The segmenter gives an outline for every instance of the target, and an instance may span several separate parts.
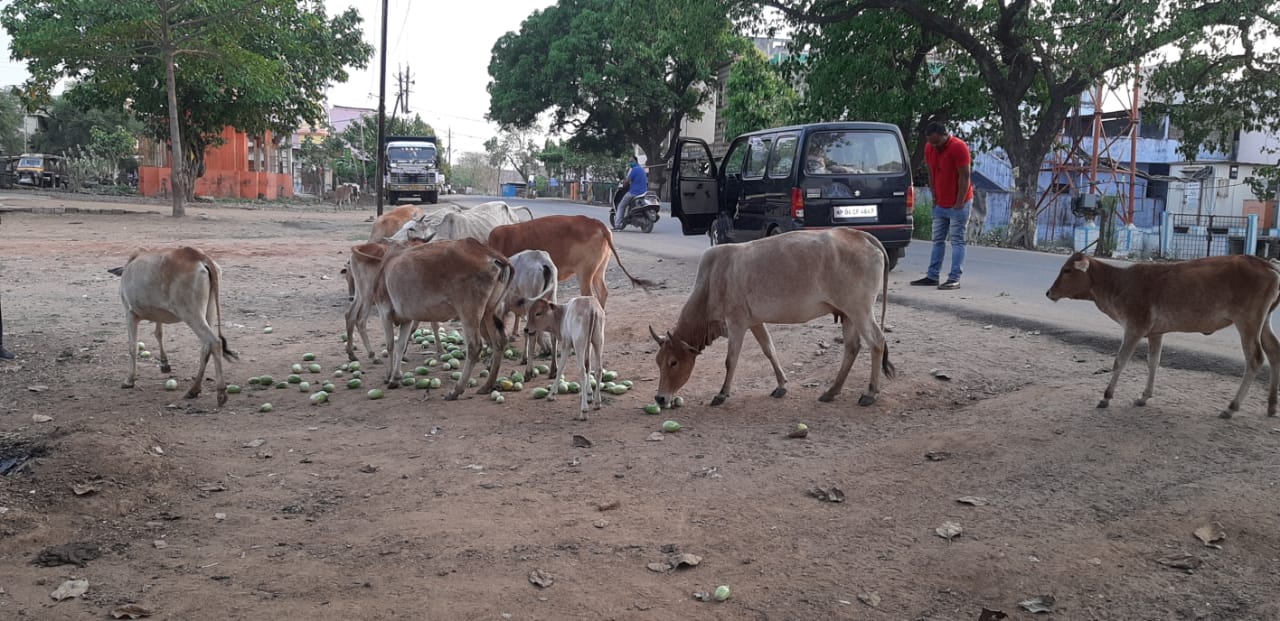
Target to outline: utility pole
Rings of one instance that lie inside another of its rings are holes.
[[[376,211],[378,216],[383,215],[384,200],[383,181],[386,163],[384,150],[385,130],[386,62],[387,38],[387,22],[388,0],[382,0],[382,21],[381,30],[379,99],[378,114],[377,171],[375,182],[375,192],[377,196]]]
[[[451,125],[448,129],[447,156],[447,161],[451,169],[452,163],[452,132]]]

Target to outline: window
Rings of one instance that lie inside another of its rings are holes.
[[[711,167],[706,148],[701,143],[691,142],[682,144],[681,151],[680,174],[682,178],[710,178]]]
[[[740,141],[731,146],[730,150],[724,160],[724,167],[723,171],[726,176],[733,174],[741,174],[743,170],[743,165],[747,151],[748,143],[745,141]]]
[[[746,178],[756,178],[763,177],[766,169],[767,161],[772,141],[772,137],[753,137],[748,140],[749,147],[747,153],[745,168],[743,176]]]
[[[890,132],[878,131],[830,131],[816,133],[810,136],[805,158],[805,169],[808,174],[824,175],[875,174],[900,173],[907,171],[905,158],[896,135]]]
[[[768,175],[775,179],[783,179],[790,176],[797,148],[798,138],[794,135],[788,135],[778,138],[774,146],[773,152],[769,160]]]

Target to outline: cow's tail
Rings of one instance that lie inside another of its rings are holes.
[[[533,299],[544,299],[547,295],[553,291],[557,284],[557,278],[552,274],[552,270],[551,266],[544,264],[542,267],[542,274],[544,282],[542,289]]]
[[[534,216],[530,208],[526,206],[516,206],[518,207],[511,208],[512,212],[523,210],[527,214],[530,221],[534,219]]]
[[[400,245],[396,244],[390,244],[382,258],[367,253],[360,250],[360,246],[353,246],[352,251],[354,255],[378,262],[378,268],[373,277],[370,299],[361,301],[363,305],[376,304],[377,300],[389,299],[384,276],[389,259],[398,252]],[[388,316],[394,318],[394,308],[388,303]]]
[[[888,339],[883,334],[887,312],[888,296],[888,283],[890,271],[890,259],[888,251],[879,239],[869,234],[867,235],[880,252],[884,260],[884,267],[882,277],[882,308],[880,320],[880,324],[884,341],[881,365],[886,378],[893,379],[896,374],[896,369],[889,358]]]
[[[514,284],[514,268],[508,260],[495,254],[492,261],[498,269],[497,281],[495,282],[485,303],[485,315],[492,318],[497,331],[498,339],[489,345],[494,349],[494,356],[500,355],[499,350],[505,347],[506,343],[505,324],[505,311],[503,303]]]
[[[219,287],[220,269],[212,260],[206,259],[204,265],[209,273],[210,281],[210,293],[215,312],[215,326],[220,341],[223,356],[230,360],[237,361],[239,360],[237,353],[229,349],[228,343],[222,331]]]
[[[654,282],[648,280],[635,277],[629,273],[623,264],[614,244],[613,245],[612,233],[608,231],[607,227],[604,227],[607,242],[611,252],[622,270],[634,286],[637,285],[647,291],[649,287],[654,286]]]

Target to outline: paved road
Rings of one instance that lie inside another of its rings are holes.
[[[1008,328],[1031,329],[1073,344],[1087,346],[1110,355],[1118,348],[1121,329],[1089,302],[1068,300],[1052,303],[1044,295],[1067,257],[1057,254],[975,246],[968,247],[962,290],[946,291],[910,286],[906,283],[922,275],[927,267],[929,244],[915,241],[891,276],[891,302],[950,313],[967,320],[1001,327],[992,332],[993,338],[1007,338]],[[1176,334],[1166,337],[1161,366],[1220,372],[1238,376],[1244,366],[1238,334],[1232,328],[1207,336],[1196,334]],[[615,244],[622,249],[684,260],[693,265],[709,243],[705,236],[682,236],[679,224],[664,211],[664,216],[647,236],[634,228],[615,235]],[[608,208],[554,199],[506,199],[510,205],[527,205],[536,215],[588,215],[607,221]],[[1142,346],[1127,372],[1139,377],[1144,367]],[[476,204],[493,198],[450,196],[461,204]]]

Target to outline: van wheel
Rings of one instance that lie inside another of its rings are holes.
[[[888,270],[893,271],[896,267],[899,261],[900,256],[898,253],[890,252],[888,259]]]
[[[779,227],[774,226],[770,226],[766,232],[765,237],[771,237],[776,235],[780,233]]]

